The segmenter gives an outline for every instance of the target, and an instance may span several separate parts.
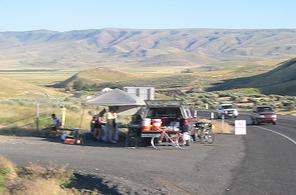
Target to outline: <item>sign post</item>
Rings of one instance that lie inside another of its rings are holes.
[[[61,116],[62,122],[61,120],[62,124],[62,127],[65,127],[66,114],[66,110],[65,106],[62,106],[61,108],[62,118]]]
[[[36,99],[36,128],[38,132],[40,129],[39,119],[40,117],[40,105],[38,101]]]
[[[226,115],[222,114],[222,125],[221,123],[222,132],[224,132],[224,126],[225,120],[225,116]]]

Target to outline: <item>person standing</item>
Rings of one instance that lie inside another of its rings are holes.
[[[104,109],[98,114],[97,118],[95,132],[96,130],[96,139],[99,140],[105,141],[106,140],[105,135],[104,128],[105,130],[106,121],[104,117],[104,116],[106,112],[106,110]]]
[[[117,126],[116,122],[117,114],[114,107],[109,107],[109,111],[107,113],[106,117],[107,121],[106,125],[107,131],[107,141],[111,142],[112,143],[117,143],[118,139],[118,135]]]
[[[92,135],[94,135],[95,127],[96,127],[97,117],[95,114],[92,118],[91,122],[90,123],[90,128]]]

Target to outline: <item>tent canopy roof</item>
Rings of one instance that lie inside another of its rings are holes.
[[[126,92],[119,89],[114,89],[114,90],[102,94],[87,101],[87,103],[92,105],[111,106],[138,106],[145,105],[145,102],[141,99]]]

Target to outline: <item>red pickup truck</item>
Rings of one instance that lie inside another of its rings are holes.
[[[144,138],[150,138],[156,135],[154,134],[159,134],[161,129],[165,129],[169,131],[174,131],[187,132],[191,135],[194,135],[195,125],[198,120],[191,115],[193,115],[191,109],[183,104],[182,101],[174,100],[146,100],[146,108],[144,112],[143,119],[142,128],[143,126],[141,137]]]

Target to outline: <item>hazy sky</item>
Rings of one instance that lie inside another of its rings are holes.
[[[142,28],[146,29],[171,28],[296,28],[296,0],[0,0],[0,31],[17,31],[43,29],[56,30],[63,31],[79,29],[93,29],[114,27],[123,28]]]

